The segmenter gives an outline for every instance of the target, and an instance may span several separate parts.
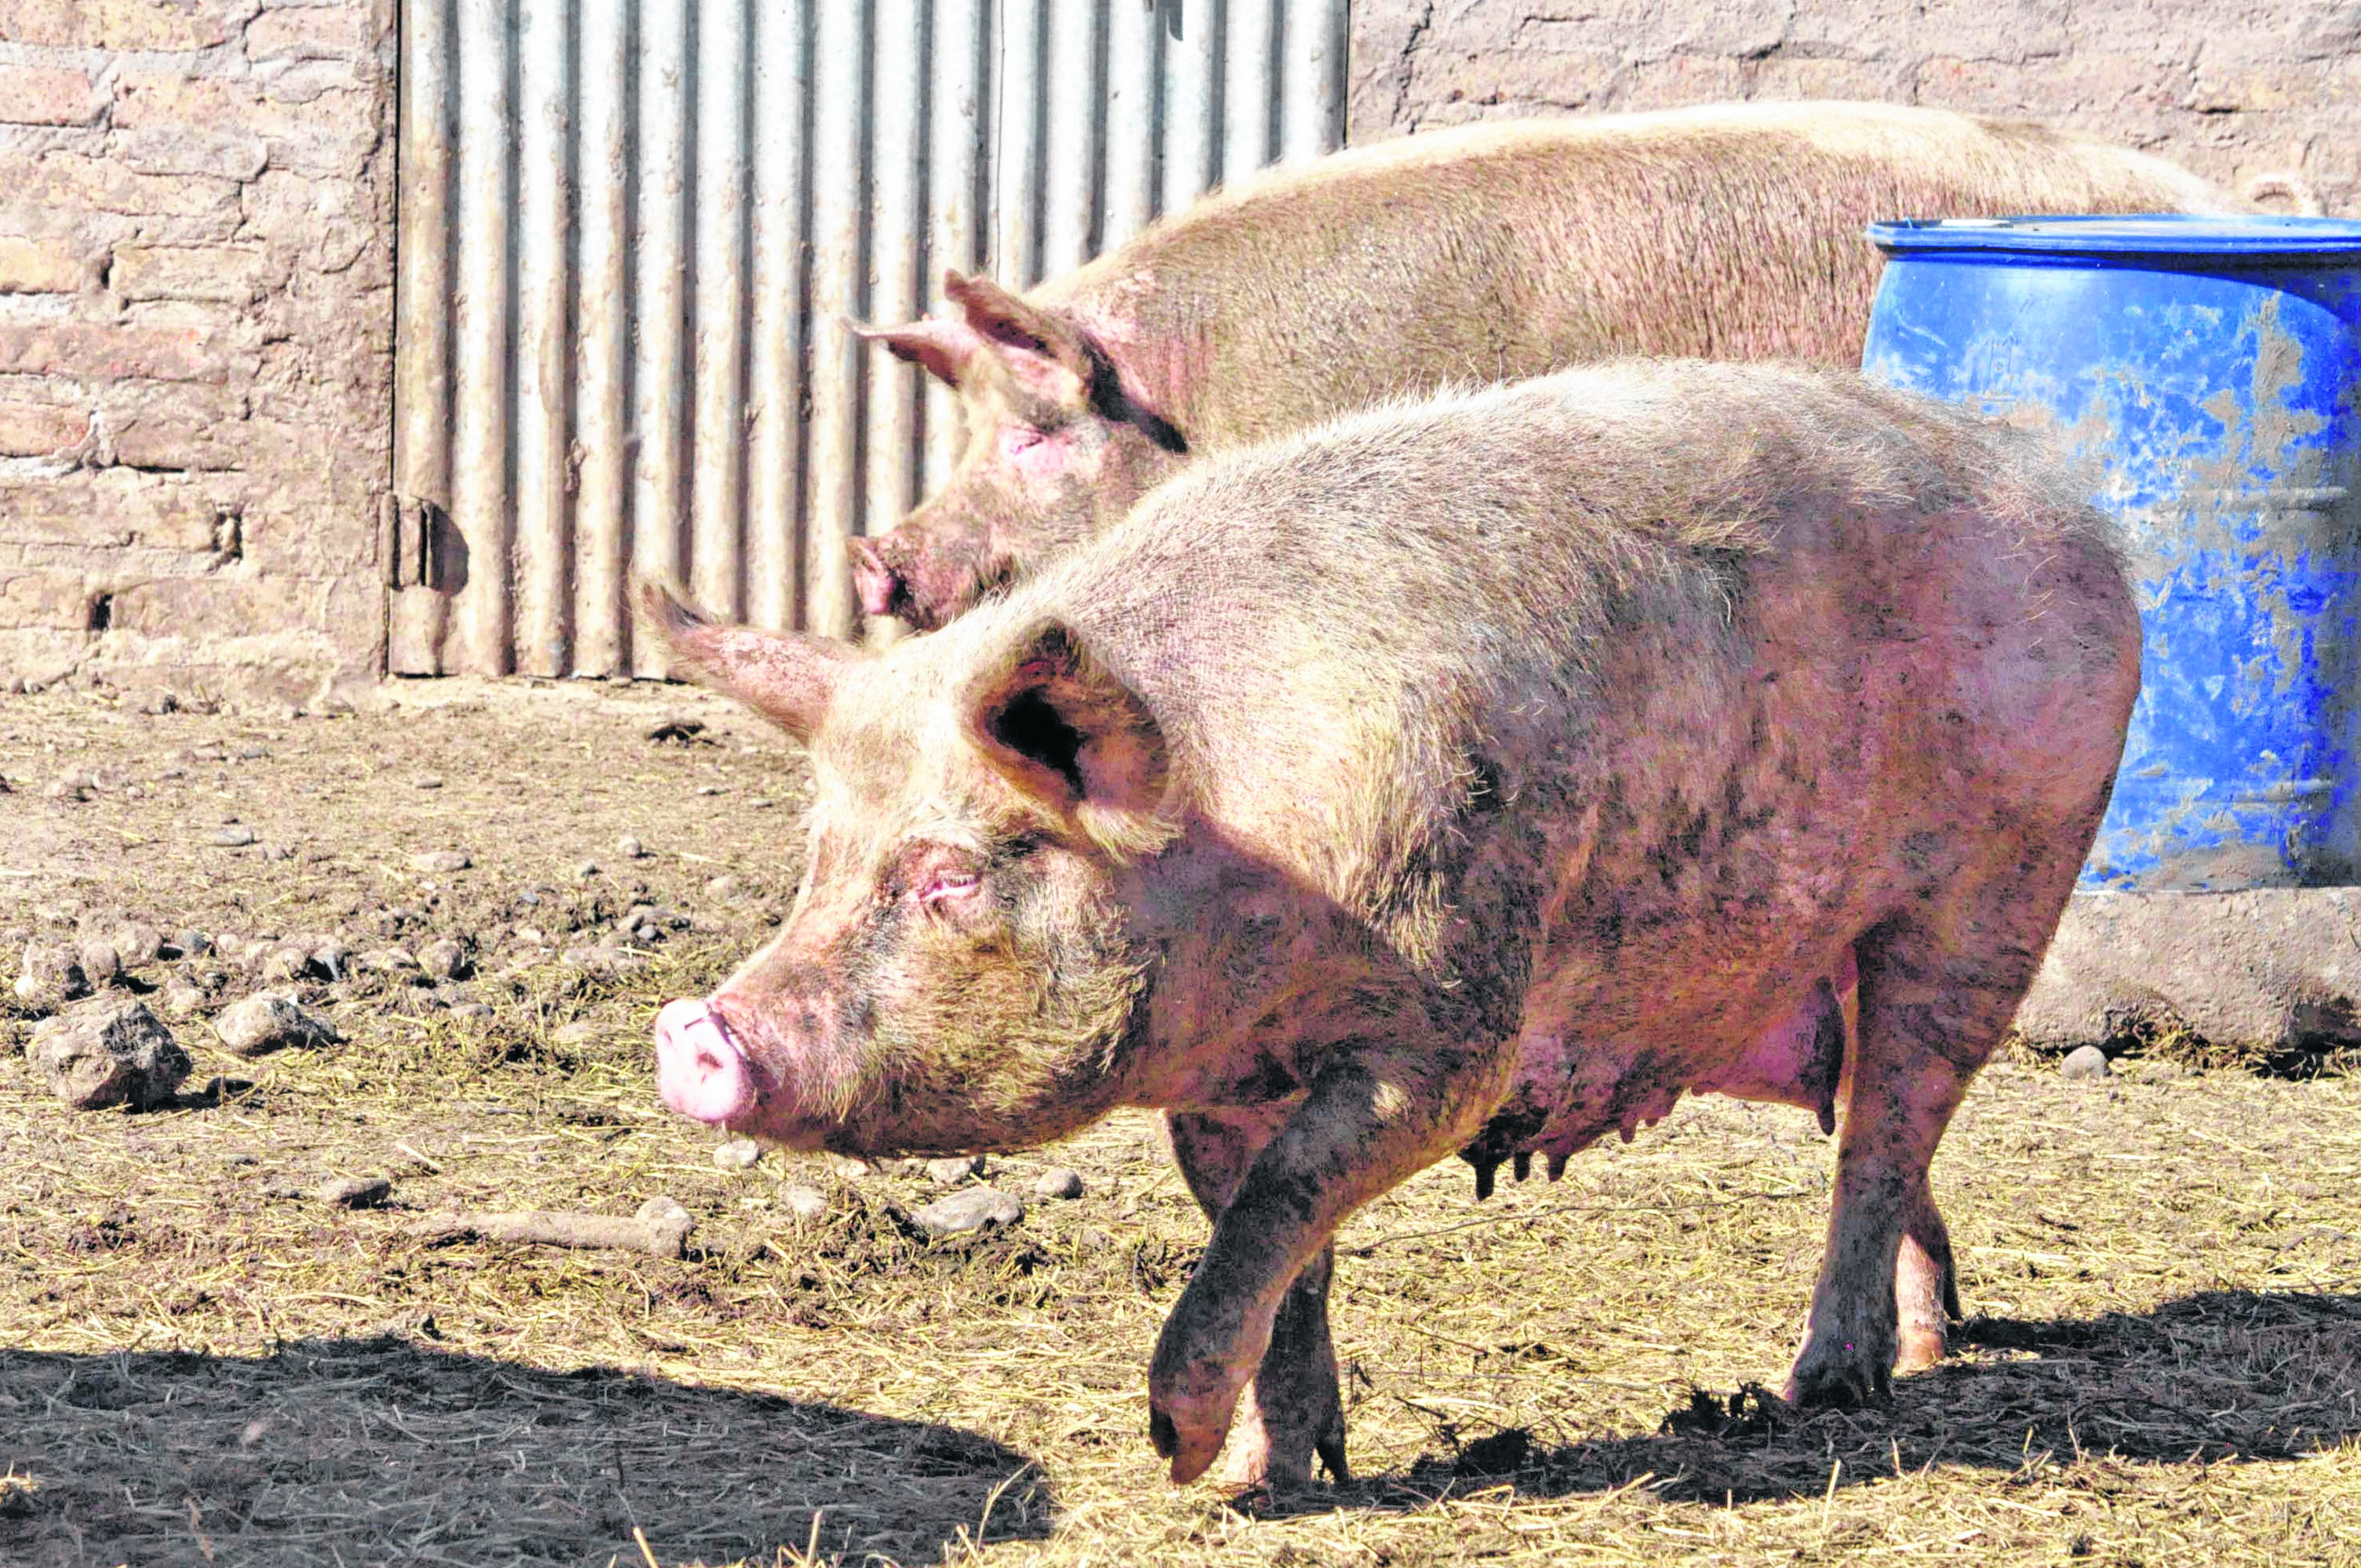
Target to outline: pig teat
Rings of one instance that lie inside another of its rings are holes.
[[[721,1014],[704,1000],[676,1000],[664,1006],[654,1024],[660,1095],[668,1109],[708,1124],[725,1124],[750,1110],[755,1098],[753,1080],[744,1054],[733,1039]]]

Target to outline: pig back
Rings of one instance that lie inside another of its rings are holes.
[[[1372,916],[1442,900],[1472,862],[1439,863],[1437,845],[1511,845],[1528,858],[1600,853],[1623,816],[1633,855],[1679,832],[1680,812],[1779,801],[1832,844],[1866,829],[1898,842],[1932,809],[2035,817],[2111,775],[2136,670],[2137,630],[2107,522],[2028,439],[1840,372],[1664,361],[1612,365],[1372,411],[1203,466],[1151,495],[1129,518],[1016,597],[1073,620],[1157,713],[1196,812],[1332,898]]]
[[[2246,203],[2164,160],[2041,126],[1894,104],[1804,103],[1719,105],[1643,114],[1508,122],[1400,137],[1252,180],[1154,226],[1104,258],[1037,291],[1040,302],[1071,309],[1202,450],[1282,433],[1372,402],[1468,378],[1510,379],[1624,355],[1793,359],[1849,367],[1857,363],[1879,266],[1863,225],[1895,215],[2239,210]]]

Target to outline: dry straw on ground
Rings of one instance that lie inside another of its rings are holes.
[[[349,1040],[242,1063],[186,1025],[197,1091],[150,1114],[71,1113],[0,1066],[0,1563],[1185,1563],[1317,1564],[1839,1562],[2129,1564],[2361,1562],[2361,1084],[2136,1063],[2096,1086],[2061,1083],[2052,1064],[2013,1056],[1978,1084],[1937,1166],[1973,1315],[1952,1363],[1902,1383],[1888,1408],[1780,1423],[1740,1391],[1783,1371],[1819,1257],[1828,1149],[1803,1113],[1695,1101],[1653,1132],[1476,1205],[1464,1168],[1438,1168],[1352,1222],[1334,1306],[1360,1480],[1278,1502],[1166,1486],[1144,1440],[1146,1357],[1204,1234],[1146,1118],[1120,1117],[1070,1146],[999,1162],[987,1179],[1020,1193],[1053,1164],[1080,1169],[1089,1193],[985,1238],[926,1243],[907,1215],[941,1189],[915,1175],[848,1183],[805,1159],[717,1170],[707,1140],[653,1104],[643,1029],[662,997],[708,983],[751,942],[788,883],[793,796],[792,763],[717,707],[695,707],[720,745],[649,741],[646,703],[561,691],[368,719],[125,718],[75,698],[0,708],[0,771],[37,823],[1,852],[0,922],[47,933],[108,907],[217,930],[374,929],[388,908],[421,913],[401,940],[457,934],[482,961],[465,990],[492,1018],[455,1021],[401,973],[313,987]],[[683,1258],[419,1236],[420,1223],[463,1210],[630,1213],[657,1194],[678,1200],[697,1223]],[[594,978],[555,955],[624,917],[630,878],[704,924],[653,945],[641,972]],[[384,1207],[346,1211],[311,1196],[334,1176],[390,1177]],[[456,839],[476,864],[428,892],[409,854]],[[191,828],[235,813],[264,828],[253,851],[195,846]],[[78,805],[43,800],[41,781],[69,766],[120,779]],[[627,832],[652,851],[631,869],[574,876]],[[216,740],[269,751],[247,762],[170,761]],[[822,1188],[827,1214],[797,1223],[786,1184]],[[551,927],[545,950],[506,933]],[[390,787],[431,771],[445,789]]]

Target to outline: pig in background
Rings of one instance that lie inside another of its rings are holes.
[[[968,433],[963,458],[943,487],[890,532],[854,544],[862,608],[930,630],[1050,556],[1115,523],[1139,497],[1191,459],[1281,434],[1388,399],[1633,354],[1857,366],[1880,265],[1862,226],[1896,216],[2243,210],[2238,198],[2158,159],[2059,131],[1931,109],[1865,103],[1726,104],[1666,112],[1488,125],[1382,142],[1252,180],[1159,223],[1108,254],[1019,298],[978,277],[945,280],[960,318],[871,330],[871,337],[959,389]]]
[[[1553,1160],[1663,1116],[1686,1090],[1807,1105],[1839,1135],[1828,1247],[1786,1392],[1800,1402],[1865,1400],[1941,1354],[1957,1292],[1927,1168],[1949,1120],[2029,985],[2107,802],[2138,676],[2138,625],[2104,520],[2009,434],[1846,374],[1678,362],[1612,366],[1372,411],[1205,465],[1159,490],[1128,520],[941,632],[879,651],[708,622],[653,589],[643,605],[682,665],[807,744],[815,791],[803,886],[779,935],[708,998],[669,1003],[656,1024],[661,1095],[675,1111],[799,1149],[944,1153],[1015,1149],[1068,1135],[1121,1105],[1160,1108],[1213,1239],[1162,1332],[1150,1375],[1153,1442],[1183,1481],[1213,1463],[1252,1379],[1227,1475],[1283,1485],[1345,1467],[1344,1426],[1325,1310],[1334,1229],[1355,1209],[1452,1153]]]

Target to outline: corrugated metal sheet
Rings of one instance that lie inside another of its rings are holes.
[[[938,304],[944,269],[983,269],[1016,288],[1068,269],[1208,188],[1283,157],[1317,156],[1342,142],[1345,0],[403,0],[395,489],[385,532],[390,664],[397,673],[663,674],[654,651],[633,646],[624,589],[633,569],[672,576],[710,609],[774,628],[854,629],[846,540],[891,526],[950,467],[958,436],[955,400],[855,338],[851,322],[905,320]]]

